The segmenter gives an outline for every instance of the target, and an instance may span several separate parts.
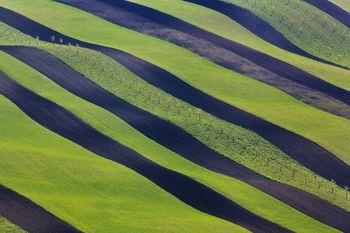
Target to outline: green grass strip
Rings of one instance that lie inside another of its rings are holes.
[[[3,233],[25,233],[25,231],[21,229],[21,228],[14,224],[10,222],[5,218],[1,216],[0,217],[0,232]]]

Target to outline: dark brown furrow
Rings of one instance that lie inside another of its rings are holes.
[[[0,215],[3,216],[13,223],[17,225],[22,228],[22,229],[31,233],[77,233],[81,231],[79,231],[67,223],[56,217],[41,207],[34,203],[30,200],[11,190],[1,185],[0,186]],[[0,71],[0,83],[4,77]]]

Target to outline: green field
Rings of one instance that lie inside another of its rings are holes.
[[[294,186],[314,194],[330,202],[335,203],[345,209],[350,209],[350,205],[346,200],[344,190],[338,188],[333,183],[321,178],[297,163],[282,152],[254,133],[226,122],[218,119],[183,102],[178,100],[171,96],[148,84],[111,59],[99,53],[84,49],[71,48],[64,46],[52,46],[42,42],[40,48],[46,50],[66,63],[96,83],[130,103],[155,114],[178,125],[211,148],[228,157],[261,174],[274,180]],[[12,43],[22,43],[34,45],[38,43],[33,39],[5,26],[0,24],[0,31],[6,31],[11,37],[6,37],[6,41]],[[338,191],[334,193],[329,192],[333,189]],[[4,41],[0,40],[0,44],[7,43]],[[321,188],[318,187],[321,182]]]
[[[0,64],[0,68],[14,79],[39,94],[63,106],[100,131],[127,146],[148,157],[158,163],[169,168],[191,177],[217,190],[241,205],[262,216],[272,221],[279,223],[297,231],[302,229],[310,232],[316,228],[327,231],[332,229],[320,223],[291,208],[287,205],[240,181],[221,175],[211,172],[194,164],[171,152],[150,140],[118,118],[102,109],[78,98],[64,90],[24,64],[21,64],[6,54],[0,53],[4,58]],[[16,71],[10,68],[16,63]],[[265,209],[268,204],[269,208]]]
[[[188,160],[175,152],[178,148],[170,146],[171,150],[157,143],[158,139],[151,139],[111,112],[83,99],[52,81],[47,77],[14,57],[0,50],[0,72],[37,94],[61,106],[98,131],[159,165],[188,177],[217,192],[258,216],[293,232],[308,233],[348,232],[347,215],[335,206],[350,212],[350,196],[349,187],[339,187],[334,180],[329,181],[317,175],[254,132],[222,120],[173,96],[150,84],[111,58],[100,53],[77,45],[62,45],[40,41],[36,35],[26,35],[0,21],[0,46],[28,46],[42,50],[52,55],[89,80],[132,105],[174,124],[210,148],[221,154],[267,178],[308,192],[329,203],[303,206],[304,196],[289,197],[292,192],[280,193],[275,186],[267,187],[263,180],[249,180],[270,193],[276,193],[280,200],[238,179],[211,171]],[[273,229],[268,224],[246,218],[247,223],[236,219],[237,212],[218,213],[217,217],[206,214],[205,205],[196,209],[177,198],[142,175],[120,164],[97,155],[47,129],[30,118],[8,99],[0,93],[0,184],[23,196],[81,232],[94,233],[123,232],[158,233],[205,233],[247,232],[251,229]],[[10,9],[59,32],[80,40],[121,50],[145,60],[175,75],[190,85],[218,99],[307,138],[324,147],[350,166],[350,120],[311,106],[274,87],[261,82],[252,77],[227,69],[167,40],[163,40],[113,24],[86,12],[52,0],[0,0],[0,6]],[[302,49],[327,60],[343,65],[350,66],[350,29],[333,18],[302,0],[218,0],[242,6],[267,22]],[[126,0],[166,13],[205,30],[274,57],[308,72],[334,85],[350,91],[350,71],[303,57],[281,49],[263,40],[230,18],[216,11],[181,0]],[[12,216],[20,202],[7,204],[0,200],[0,233],[26,233],[22,229],[30,228],[28,222]],[[350,0],[329,0],[346,10],[350,12]],[[195,146],[191,156],[201,156]],[[200,192],[193,195],[190,202],[196,203],[195,196],[200,196]],[[211,166],[220,166],[206,157]],[[227,216],[231,217],[236,224],[225,220]],[[56,34],[56,41],[64,43]],[[170,178],[169,182],[182,182]],[[348,109],[344,101],[343,111]],[[301,211],[310,212],[311,217]],[[300,205],[301,210],[292,207]],[[60,120],[58,115],[53,120]],[[342,174],[347,174],[346,167]],[[214,204],[214,199],[207,199]]]
[[[207,93],[220,99],[304,136],[320,144],[334,153],[346,162],[350,163],[350,156],[348,152],[350,148],[348,141],[350,140],[350,121],[324,112],[309,106],[276,89],[245,76],[233,72],[214,64],[175,45],[119,27],[77,9],[61,4],[44,0],[34,0],[29,3],[23,0],[13,1],[0,0],[0,5],[10,8],[52,28],[74,37],[87,41],[101,44],[121,49],[136,55],[175,74],[190,84]],[[43,10],[47,14],[40,14]],[[174,56],[167,56],[170,52]]]

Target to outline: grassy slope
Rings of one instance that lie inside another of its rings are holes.
[[[1,216],[0,217],[0,232],[3,233],[25,233],[25,231],[24,231],[17,226],[10,222],[5,218]]]
[[[39,47],[57,57],[93,81],[116,95],[140,108],[153,113],[180,126],[202,142],[220,153],[269,178],[303,189],[340,206],[346,209],[350,209],[349,203],[344,199],[345,193],[334,184],[321,178],[291,159],[281,151],[254,133],[216,118],[185,103],[160,90],[145,82],[116,62],[108,57],[93,51],[81,48],[77,49],[70,48],[66,46],[52,46],[41,42]],[[0,24],[0,33],[9,35],[0,39],[0,44],[26,44],[37,45],[37,41],[4,24]],[[328,191],[332,189],[338,190],[333,194]],[[317,186],[322,182],[321,189]]]
[[[130,0],[129,1],[144,5],[155,9],[174,16],[205,30],[255,49],[264,53],[268,54],[302,69],[334,85],[350,90],[350,84],[349,79],[350,75],[350,71],[315,61],[286,51],[266,42],[223,14],[201,6],[180,0]],[[196,11],[196,15],[192,13]]]
[[[346,194],[334,184],[321,178],[291,159],[281,151],[254,133],[216,118],[185,103],[160,90],[145,82],[116,62],[108,57],[93,51],[80,48],[78,49],[65,46],[53,46],[46,43],[40,42],[40,48],[47,51],[60,59],[93,81],[116,95],[140,108],[153,113],[176,124],[181,127],[208,146],[222,154],[267,177],[305,190],[346,209],[350,209],[350,203],[343,199]],[[23,44],[37,45],[38,43],[34,39],[15,30],[3,24],[0,24],[0,33],[9,35],[0,39],[0,44]],[[338,191],[334,193],[330,193],[331,188]],[[323,184],[319,188],[319,183]]]
[[[328,0],[331,2],[337,5],[345,10],[350,13],[350,0]]]
[[[317,176],[312,172],[291,159],[281,151],[254,133],[216,118],[185,103],[157,89],[140,79],[122,66],[109,58],[92,51],[80,49],[79,54],[72,50],[49,46],[43,48],[69,65],[93,81],[116,95],[137,106],[174,123],[181,127],[208,146],[222,154],[267,177],[305,190],[333,203],[335,198],[335,203],[344,208],[350,209],[350,204],[344,199],[345,193],[330,182]],[[336,188],[337,190],[336,194],[330,194],[331,187]],[[322,188],[318,189],[318,182],[322,182]],[[292,170],[296,171],[293,177],[291,171]]]
[[[220,0],[238,5],[249,10],[269,23],[275,28],[285,35],[288,39],[301,48],[315,55],[330,61],[347,66],[350,66],[350,29],[335,19],[319,9],[300,0],[291,0],[287,1],[273,0],[262,0],[258,1],[254,0]]]
[[[93,105],[86,102],[64,90],[41,75],[25,65],[20,63],[8,55],[1,53],[4,58],[1,64],[1,68],[13,78],[36,92],[48,98],[65,107],[102,132],[109,136],[155,161],[160,164],[189,176],[217,190],[243,206],[264,217],[270,220],[281,224],[296,231],[313,231],[313,229],[318,229],[322,231],[330,231],[334,230],[314,220],[256,189],[240,181],[221,175],[211,172],[192,163],[153,142],[119,119],[111,114]],[[17,70],[11,69],[15,63]]]
[[[0,5],[14,10],[57,30],[80,39],[122,49],[138,56],[170,71],[192,85],[216,97],[236,106],[309,138],[322,145],[337,155],[345,161],[350,163],[350,146],[348,142],[350,138],[350,121],[318,110],[300,102],[276,89],[249,78],[230,71],[214,64],[175,45],[119,27],[79,10],[65,5],[45,0],[36,0],[29,2],[22,0],[12,1],[0,0]],[[43,10],[47,14],[42,14]],[[170,52],[172,56],[168,57]]]
[[[85,232],[162,232],[166,231],[173,232],[212,232],[216,230],[223,232],[247,232],[239,227],[222,220],[206,215],[189,207],[167,193],[143,177],[120,165],[101,158],[62,138],[45,129],[32,121],[10,102],[0,95],[0,128],[1,132],[0,143],[0,177],[1,183],[28,197],[58,216],[74,225]]]

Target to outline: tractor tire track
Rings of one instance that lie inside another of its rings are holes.
[[[134,151],[122,145],[99,132],[62,107],[34,93],[2,74],[0,81],[0,92],[15,104],[32,119],[46,128],[71,141],[78,144],[96,154],[125,166],[145,177],[185,203],[203,212],[242,226],[254,232],[290,232],[290,231],[278,225],[268,221],[254,214],[233,202],[229,199],[196,181],[186,176],[163,167],[146,158]],[[93,95],[95,90],[86,89]]]
[[[239,179],[261,190],[320,221],[337,228],[346,229],[350,229],[350,224],[343,221],[345,218],[350,217],[349,213],[301,190],[270,180],[244,167],[230,159],[219,154],[206,146],[182,129],[171,123],[151,114],[128,103],[95,84],[70,68],[47,53],[34,48],[18,47],[0,47],[0,49],[8,53],[32,67],[64,88],[74,94],[111,112],[148,137],[185,158],[195,163],[212,171],[216,172]],[[326,214],[332,210],[333,215]]]
[[[0,215],[3,216],[11,222],[17,225],[22,229],[28,232],[33,233],[76,233],[80,232],[72,226],[58,218],[53,215],[44,209],[23,196],[1,185],[0,186]],[[0,71],[0,81],[1,83],[4,76]]]

